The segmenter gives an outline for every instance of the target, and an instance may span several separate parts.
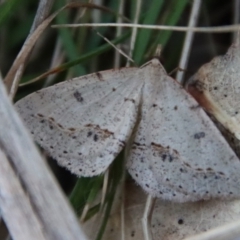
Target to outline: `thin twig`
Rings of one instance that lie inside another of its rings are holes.
[[[150,29],[161,30],[176,31],[185,32],[190,30],[195,32],[206,33],[216,33],[231,32],[238,31],[240,27],[240,24],[232,25],[221,26],[211,27],[190,27],[192,28],[181,26],[183,27],[179,26],[157,25],[150,25],[136,24],[120,23],[122,24],[114,23],[84,23],[82,24],[66,24],[52,25],[53,28],[61,28],[68,27],[66,28],[86,27],[126,27],[131,28],[136,27],[134,28]]]
[[[179,65],[179,68],[186,69],[188,63],[189,55],[193,39],[194,35],[194,32],[190,31],[187,31],[186,36],[184,41],[184,45],[182,51],[181,57]],[[199,12],[200,12],[201,0],[194,0],[193,4],[192,9],[189,20],[188,27],[195,27],[197,24]],[[181,83],[183,82],[183,80],[185,72],[183,71],[178,71],[177,73],[176,80]]]

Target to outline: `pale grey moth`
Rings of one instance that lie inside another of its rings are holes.
[[[178,202],[194,201],[213,198],[240,197],[240,163],[238,158],[210,119],[194,99],[175,80],[168,76],[162,65],[156,58],[139,68],[126,68],[104,71],[72,79],[36,92],[24,98],[16,103],[16,108],[21,115],[34,138],[60,165],[65,167],[78,176],[93,176],[103,173],[123,148],[127,146],[127,156],[126,163],[129,173],[145,191],[155,197]]]

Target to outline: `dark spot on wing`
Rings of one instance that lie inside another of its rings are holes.
[[[194,134],[194,136],[195,139],[200,139],[205,137],[205,133],[204,132],[201,132]]]
[[[132,101],[130,102],[135,103],[135,100],[130,98],[124,98],[124,101]]]
[[[167,155],[165,154],[162,155],[162,160],[165,161],[167,157]]]
[[[62,125],[58,123],[57,125],[58,127],[63,129],[63,126]]]
[[[158,104],[153,104],[152,107],[156,107],[157,105]]]
[[[184,221],[183,219],[179,219],[178,222],[179,225],[181,225],[185,222]]]
[[[182,168],[181,168],[178,170],[182,173],[187,173],[187,170]]]
[[[74,128],[68,128],[69,131],[76,131],[76,129]]]
[[[84,100],[80,92],[76,90],[73,94],[73,95],[78,102],[83,102]]]
[[[116,91],[116,88],[112,88],[112,91]]]
[[[175,105],[174,110],[178,110],[178,106],[176,106]]]
[[[201,105],[198,104],[190,106],[191,111],[192,110],[195,110],[201,107],[199,106]]]
[[[185,162],[183,162],[184,165],[190,168],[191,168],[191,165]]]
[[[51,117],[48,119],[52,121],[55,122],[55,119]]]
[[[43,117],[45,116],[39,113],[36,115],[39,117]]]
[[[92,133],[90,130],[87,134],[87,137],[89,137],[93,134]]]
[[[171,154],[168,155],[169,159],[168,158],[169,162],[172,162],[174,158],[173,157]]]
[[[95,133],[93,138],[95,142],[98,141],[98,135],[96,134]]]

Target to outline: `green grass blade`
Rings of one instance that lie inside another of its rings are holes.
[[[138,33],[135,45],[134,53],[133,54],[133,58],[134,60],[137,64],[138,65],[142,62],[144,53],[146,52],[146,49],[149,43],[151,35],[153,31],[153,30],[144,29],[140,29]],[[151,25],[155,23],[158,17],[163,5],[164,1],[162,0],[153,0],[146,14],[142,23],[143,24],[151,24]]]

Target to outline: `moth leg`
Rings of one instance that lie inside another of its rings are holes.
[[[150,195],[148,195],[147,200],[145,207],[143,216],[141,220],[142,222],[143,232],[144,236],[144,240],[152,240],[153,238],[152,239],[151,225],[151,221],[153,209],[156,198],[154,198]]]

